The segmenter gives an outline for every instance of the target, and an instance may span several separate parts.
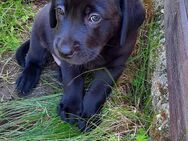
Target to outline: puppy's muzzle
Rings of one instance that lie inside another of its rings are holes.
[[[61,39],[57,39],[55,45],[61,57],[65,58],[66,59],[71,59],[74,55],[78,54],[77,53],[80,49],[80,44],[78,41],[68,42],[64,41],[66,40]]]

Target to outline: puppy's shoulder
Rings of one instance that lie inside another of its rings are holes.
[[[44,23],[49,23],[49,12],[51,4],[52,3],[50,3],[46,4],[43,8],[40,9],[35,18],[34,24],[39,24],[37,25]]]
[[[32,33],[31,38],[35,36],[42,45],[47,48],[52,45],[50,43],[52,42],[53,36],[53,32],[50,26],[49,15],[49,14],[51,3],[50,3],[46,5],[42,8],[40,10],[36,16],[32,27]]]

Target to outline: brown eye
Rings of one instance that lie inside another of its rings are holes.
[[[63,16],[65,15],[65,7],[63,6],[58,6],[56,9],[57,13]]]
[[[102,19],[102,18],[99,14],[95,13],[91,14],[90,14],[89,18],[89,22],[96,24],[100,23]]]

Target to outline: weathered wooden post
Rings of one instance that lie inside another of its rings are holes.
[[[167,57],[168,71],[169,89],[170,97],[169,95],[170,111],[170,115],[171,140],[174,141],[188,141],[188,0],[166,0],[165,3],[165,21],[166,35]]]

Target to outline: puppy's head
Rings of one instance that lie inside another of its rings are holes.
[[[144,10],[139,0],[52,0],[50,12],[50,24],[52,29],[53,27],[55,32],[54,49],[58,56],[70,63],[79,65],[87,63],[96,59],[99,55],[105,46],[113,37],[120,37],[119,41],[121,46],[125,46],[127,34],[133,30],[137,30],[142,23],[144,19]]]

